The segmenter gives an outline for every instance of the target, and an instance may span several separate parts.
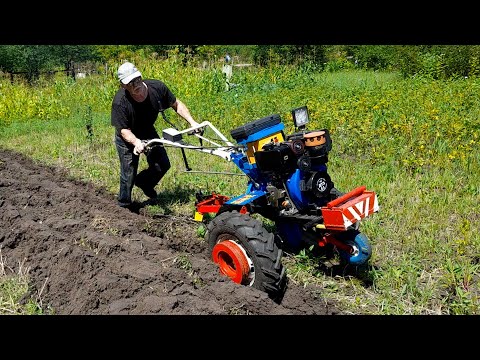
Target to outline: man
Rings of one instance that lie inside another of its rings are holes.
[[[198,125],[191,115],[187,106],[176,97],[162,81],[151,79],[143,79],[142,75],[132,63],[126,61],[118,69],[117,73],[121,87],[114,96],[111,109],[111,123],[115,128],[115,142],[120,162],[120,188],[118,196],[118,205],[132,209],[131,195],[134,185],[138,186],[146,196],[152,199],[157,197],[155,187],[171,166],[166,150],[163,146],[155,146],[145,155],[149,167],[137,174],[140,155],[133,153],[141,154],[144,150],[143,140],[155,138],[160,138],[154,126],[159,112],[171,107],[192,126]]]

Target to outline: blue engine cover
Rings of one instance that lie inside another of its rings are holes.
[[[299,210],[303,210],[308,207],[308,204],[314,203],[318,200],[315,196],[311,191],[302,191],[300,186],[301,181],[307,181],[307,176],[311,174],[310,172],[306,172],[296,169],[294,173],[286,180],[285,185],[290,197],[294,204]],[[323,164],[312,169],[312,171],[327,171],[327,166]]]

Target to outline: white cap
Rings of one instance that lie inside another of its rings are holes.
[[[134,78],[142,76],[140,72],[138,70],[133,64],[129,62],[126,62],[119,66],[117,73],[119,79],[123,84],[127,84]]]

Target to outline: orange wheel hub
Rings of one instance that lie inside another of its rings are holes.
[[[233,241],[227,240],[228,241],[223,241],[215,245],[212,252],[213,261],[219,265],[220,271],[222,274],[227,276],[236,283],[240,284],[249,278],[250,266],[247,257],[240,245]]]

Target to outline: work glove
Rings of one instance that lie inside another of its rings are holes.
[[[139,139],[137,139],[134,144],[134,154],[137,155],[141,154],[144,151],[145,147],[144,143]]]

